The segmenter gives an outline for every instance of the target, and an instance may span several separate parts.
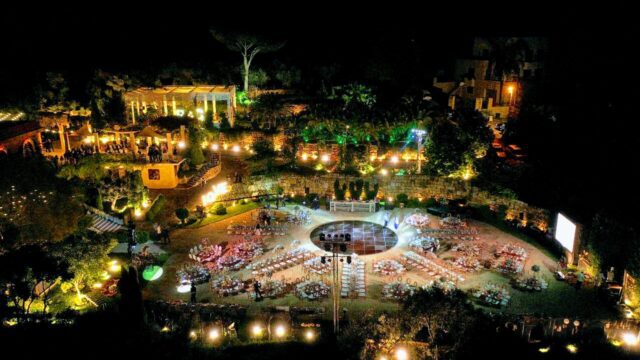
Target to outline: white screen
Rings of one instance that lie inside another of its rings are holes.
[[[576,231],[577,226],[562,214],[558,213],[555,234],[555,238],[559,241],[562,246],[571,252],[573,251],[574,244]]]

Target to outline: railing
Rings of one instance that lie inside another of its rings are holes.
[[[362,212],[376,212],[376,206],[375,202],[350,201],[330,201],[330,211]]]

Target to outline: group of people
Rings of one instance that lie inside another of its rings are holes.
[[[75,165],[82,159],[88,156],[94,155],[97,151],[94,145],[83,144],[79,147],[66,151],[63,156],[59,157],[54,157],[55,162],[59,165],[63,165],[70,164]]]
[[[124,154],[129,153],[129,145],[126,141],[120,142],[122,143],[111,142],[104,144],[103,149],[104,152],[108,154]]]

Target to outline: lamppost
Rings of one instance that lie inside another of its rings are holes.
[[[331,253],[331,257],[321,256],[321,263],[331,262],[332,266],[332,291],[333,313],[333,323],[334,333],[338,335],[339,329],[339,307],[340,295],[339,291],[340,287],[340,278],[338,262],[343,262],[346,257],[347,264],[351,264],[351,256],[341,254],[347,251],[347,243],[351,243],[351,233],[341,234],[334,234],[332,238],[326,236],[323,232],[319,236],[319,240],[324,243],[324,249]]]
[[[414,136],[415,136],[417,144],[418,149],[417,160],[417,173],[420,174],[421,172],[421,159],[423,148],[423,140],[426,135],[427,135],[427,131],[422,129],[412,129],[411,131]]]

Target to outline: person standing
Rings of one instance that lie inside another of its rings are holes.
[[[197,289],[194,283],[191,283],[190,294],[190,302],[193,303],[191,304],[196,303],[197,297]]]
[[[384,216],[384,223],[383,227],[385,227],[386,228],[388,224],[389,220],[389,213],[385,211]]]
[[[261,294],[261,286],[260,282],[256,280],[254,283],[255,301],[261,301],[263,298]]]

